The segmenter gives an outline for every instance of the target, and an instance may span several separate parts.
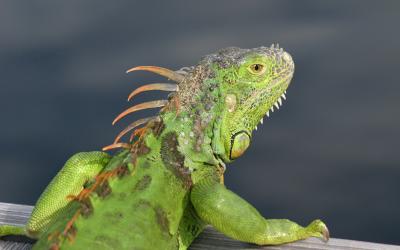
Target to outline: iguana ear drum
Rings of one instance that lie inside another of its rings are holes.
[[[232,136],[231,138],[231,142],[230,159],[233,160],[239,157],[246,151],[250,144],[251,139],[249,135],[246,131],[240,131]]]

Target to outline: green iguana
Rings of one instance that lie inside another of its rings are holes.
[[[322,221],[316,219],[305,228],[287,219],[265,219],[255,208],[223,185],[225,165],[242,155],[249,146],[253,131],[266,115],[281,105],[294,72],[294,63],[290,55],[277,45],[251,49],[227,48],[206,56],[195,66],[175,71],[153,66],[138,66],[126,72],[142,70],[159,74],[177,83],[157,83],[141,86],[130,94],[128,100],[142,92],[152,90],[171,91],[168,100],[157,100],[134,105],[116,117],[113,124],[129,114],[144,109],[161,107],[159,115],[134,121],[117,136],[113,144],[102,150],[120,149],[114,156],[100,151],[78,153],[70,158],[44,191],[37,203],[25,228],[13,226],[0,226],[0,235],[19,234],[37,239],[33,249],[187,249],[208,223],[230,238],[260,245],[275,245],[312,237],[328,240],[329,236],[328,229]],[[131,134],[127,142],[121,142],[121,137]]]

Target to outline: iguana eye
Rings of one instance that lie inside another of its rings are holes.
[[[249,69],[249,71],[253,74],[260,75],[264,73],[266,69],[265,65],[261,64],[253,64],[251,65],[250,65],[248,69]]]

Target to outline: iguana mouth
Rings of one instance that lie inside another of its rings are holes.
[[[286,64],[285,68],[277,67],[274,69],[278,75],[278,76],[269,83],[266,88],[255,91],[248,98],[247,96],[248,100],[251,100],[251,104],[246,105],[243,114],[243,126],[251,131],[257,130],[257,126],[261,123],[262,125],[265,116],[269,117],[274,111],[279,109],[283,104],[286,98],[287,89],[292,79],[294,71],[294,65],[293,61],[291,57],[288,53],[283,51],[280,55],[281,60],[283,60]]]
[[[266,115],[268,119],[269,118],[271,113],[273,113],[275,111],[275,107],[278,111],[283,104],[283,101],[287,99],[286,98],[287,91],[285,90],[282,94],[277,100],[269,109],[265,114],[260,120],[258,124],[256,124],[253,130],[256,130],[257,132],[258,127],[256,127],[260,124],[263,124],[263,120]]]
[[[286,100],[286,89],[276,100],[263,115],[259,121],[259,122],[254,125],[248,123],[252,122],[253,124],[254,120],[250,121],[251,113],[247,112],[248,115],[244,116],[242,121],[245,121],[244,127],[245,129],[238,130],[231,135],[230,139],[229,160],[233,160],[239,157],[246,151],[250,144],[252,136],[251,135],[254,130],[257,130],[259,124],[263,124],[264,118],[265,116],[270,117],[271,113],[278,109],[283,105],[283,101]]]

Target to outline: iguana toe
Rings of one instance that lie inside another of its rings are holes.
[[[313,221],[307,226],[306,230],[310,233],[310,236],[316,237],[320,238],[323,242],[327,242],[329,240],[330,236],[330,234],[328,229],[326,225],[320,220],[318,219]]]

